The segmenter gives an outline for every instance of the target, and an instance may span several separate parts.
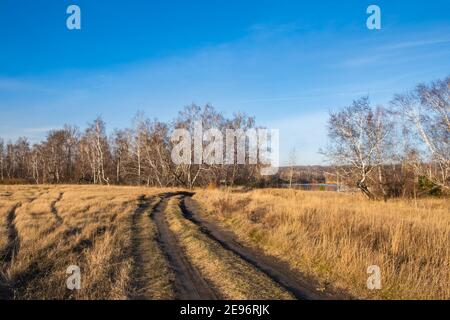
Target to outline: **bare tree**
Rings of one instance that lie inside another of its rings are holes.
[[[379,186],[383,184],[382,179],[382,165],[389,163],[390,157],[389,150],[391,146],[391,142],[390,137],[392,132],[393,124],[384,109],[380,108],[373,109],[370,105],[368,97],[365,97],[358,100],[354,101],[352,105],[339,112],[330,114],[330,118],[328,124],[328,130],[330,141],[329,147],[324,153],[330,159],[333,164],[340,167],[344,174],[350,181],[354,181],[356,186],[370,199],[374,199],[375,195],[368,185],[375,180],[371,175],[376,171]]]
[[[16,176],[20,179],[26,180],[30,175],[29,166],[30,159],[29,154],[30,156],[30,147],[28,139],[24,137],[20,137],[16,142],[14,147],[13,147],[15,155],[14,157],[16,164]]]
[[[254,117],[250,117],[243,113],[235,113],[232,119],[226,121],[225,128],[227,129],[231,129],[234,135],[232,143],[234,151],[232,157],[228,162],[228,166],[226,169],[226,175],[229,186],[234,186],[237,182],[241,184],[250,182],[252,176],[250,167],[254,167],[255,166],[241,163],[246,161],[246,152],[245,145],[247,137],[246,132],[251,129],[253,129],[255,125],[255,121]],[[244,150],[239,150],[239,146],[244,146]],[[225,146],[229,148],[231,146]]]
[[[112,147],[113,157],[115,165],[116,184],[120,184],[125,182],[126,176],[126,166],[129,161],[130,157],[130,148],[129,143],[128,134],[126,130],[115,130],[113,134],[112,141],[111,143]]]
[[[145,139],[144,134],[144,128],[145,124],[144,115],[142,112],[138,112],[133,120],[134,127],[133,129],[131,141],[132,141],[133,154],[135,159],[136,175],[137,179],[137,183],[139,186],[142,182],[142,151]]]
[[[175,167],[173,171],[174,177],[184,185],[189,188],[193,188],[198,183],[206,184],[213,181],[217,182],[221,180],[220,173],[220,165],[210,164],[203,164],[203,152],[196,153],[197,148],[194,146],[191,160],[194,159],[188,164],[181,164]],[[190,132],[191,137],[195,136],[196,132],[195,128],[196,124],[201,124],[203,130],[207,130],[211,128],[215,128],[220,129],[224,128],[225,121],[223,115],[216,111],[211,105],[207,104],[202,108],[194,104],[185,107],[179,114],[173,125],[173,128],[178,129],[184,128]],[[203,135],[198,139],[202,145],[202,150],[205,145]]]
[[[4,161],[5,155],[4,144],[4,140],[2,139],[0,139],[0,180],[3,181],[4,179],[4,165],[5,167]]]
[[[137,129],[135,133],[137,137],[139,153],[140,169],[145,176],[147,186],[153,185],[161,187],[165,187],[169,183],[170,177],[170,172],[168,168],[171,164],[170,151],[168,148],[169,135],[168,137],[169,130],[167,125],[156,120],[152,121],[143,117],[138,121]]]
[[[16,173],[16,169],[15,171],[16,165],[15,152],[15,148],[12,142],[10,141],[9,141],[6,146],[5,166],[6,174],[8,179],[17,178]]]
[[[91,177],[93,183],[103,184],[104,183],[109,184],[109,178],[106,173],[106,168],[105,168],[110,157],[109,145],[107,139],[105,131],[105,125],[102,119],[99,116],[85,131],[80,143],[80,151],[88,161],[90,165]]]
[[[65,173],[66,181],[75,181],[75,171],[77,154],[76,153],[80,135],[79,131],[77,127],[71,126],[66,124],[63,129],[65,140],[63,145],[65,166]]]
[[[289,157],[290,166],[289,175],[289,188],[292,188],[292,184],[294,173],[294,171],[297,159],[296,155],[296,151],[295,146],[291,151]]]
[[[393,105],[403,121],[405,135],[414,141],[410,145],[410,153],[415,149],[415,154],[422,154],[426,157],[421,161],[429,163],[428,170],[423,164],[415,165],[416,172],[423,175],[425,170],[429,172],[425,175],[438,187],[450,190],[450,76],[444,80],[434,82],[430,85],[421,84],[413,91],[409,93],[396,96],[393,101]],[[431,169],[432,165],[436,168],[436,173]]]

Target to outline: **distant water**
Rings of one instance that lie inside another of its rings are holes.
[[[297,189],[311,191],[338,191],[338,185],[336,184],[329,184],[319,183],[315,184],[313,183],[307,184],[309,183],[304,184],[298,183],[293,183],[291,188]],[[287,188],[289,188],[289,184],[283,184],[282,187]]]

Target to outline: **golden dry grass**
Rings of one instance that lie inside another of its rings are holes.
[[[212,190],[198,190],[194,198],[206,209],[201,214],[235,233],[241,242],[287,262],[295,269],[319,280],[323,290],[333,287],[344,290],[358,298],[389,299],[450,299],[450,199],[427,198],[412,202],[404,200],[381,202],[368,201],[358,195],[321,192],[307,192],[288,190],[258,190],[247,192]],[[171,285],[174,277],[156,240],[156,227],[148,215],[159,199],[156,195],[172,190],[130,187],[81,186],[0,186],[0,295],[5,294],[2,287],[9,286],[15,299],[125,299],[143,296],[153,299],[170,299],[175,296]],[[201,233],[197,226],[182,217],[177,198],[172,198],[165,213],[169,226],[190,261],[224,298],[240,299],[291,298],[267,278]],[[66,289],[67,269],[71,265],[79,265],[82,273],[82,291],[71,291]],[[379,265],[382,272],[382,290],[369,291],[366,287],[368,265]],[[135,214],[142,194],[147,196],[150,206],[141,217]],[[15,247],[11,251],[11,230],[19,236]],[[11,209],[17,206],[14,218],[11,222]],[[139,252],[139,260],[135,255],[136,248]],[[6,252],[15,253],[7,258]]]
[[[138,197],[143,194],[150,195],[161,192],[160,189],[129,187],[67,186],[0,186],[0,226],[2,230],[0,238],[0,252],[8,245],[8,233],[2,231],[8,229],[6,213],[14,204],[19,203],[13,223],[18,235],[20,247],[10,264],[3,260],[0,267],[3,277],[14,290],[14,299],[125,299],[131,295],[130,289],[133,264],[131,245],[132,237],[131,231],[132,217],[137,207]],[[65,284],[67,277],[66,270],[71,264],[81,267],[82,277],[82,291],[68,291]],[[156,281],[154,290],[158,293],[160,284]],[[152,271],[159,274],[162,269]],[[154,251],[155,256],[161,253]]]
[[[345,290],[356,297],[375,299],[450,299],[450,199],[419,199],[417,203],[405,200],[394,200],[386,203],[367,200],[358,195],[323,192],[309,192],[289,190],[268,190],[236,193],[231,191],[209,190],[199,190],[194,197],[206,209],[203,213],[206,218],[217,222],[226,228],[232,230],[243,243],[259,248],[267,254],[275,256],[287,262],[295,269],[309,276],[313,276],[321,282],[324,289],[331,286]],[[368,276],[367,269],[371,265],[377,265],[381,267],[382,290],[368,290],[366,284]]]

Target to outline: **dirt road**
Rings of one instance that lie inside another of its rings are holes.
[[[240,293],[239,298],[248,298],[246,294],[250,293],[249,298],[288,299],[328,299],[336,298],[337,294],[316,291],[314,282],[306,279],[291,270],[286,264],[253,249],[242,246],[236,239],[234,235],[219,228],[214,224],[203,219],[199,213],[198,203],[191,199],[192,193],[166,193],[161,195],[157,203],[150,212],[150,216],[156,227],[156,239],[160,249],[173,276],[171,283],[174,294],[173,299],[184,299],[207,300],[233,297],[234,292]],[[141,205],[138,211],[144,211],[149,205]],[[192,253],[192,248],[198,249],[200,253]],[[239,277],[245,280],[245,284],[239,283]],[[231,283],[236,279],[236,287]],[[183,228],[176,232],[174,228]],[[226,283],[227,275],[230,280]]]
[[[174,288],[176,298],[184,300],[210,300],[219,298],[218,294],[215,291],[210,284],[206,282],[198,271],[188,261],[177,242],[175,235],[170,230],[165,218],[164,214],[169,198],[174,194],[166,194],[152,212],[152,217],[158,229],[158,235],[157,240],[160,245],[162,250],[167,258],[169,265],[175,275]]]
[[[246,300],[297,299],[326,299],[344,297],[333,293],[319,291],[320,286],[290,269],[288,265],[253,248],[247,247],[238,241],[232,230],[228,231],[207,219],[199,204],[192,199],[193,194],[186,192],[148,192],[144,188],[132,195],[119,193],[102,202],[103,192],[92,198],[92,193],[85,193],[84,198],[77,192],[56,190],[55,194],[46,192],[44,199],[34,192],[21,194],[16,201],[7,201],[3,208],[0,228],[4,231],[0,244],[0,299],[41,298],[44,291],[48,298],[79,298],[66,289],[66,278],[61,273],[69,263],[77,262],[84,271],[87,286],[77,293],[83,298],[100,298],[109,297],[138,300],[204,300],[223,299]],[[109,280],[118,284],[108,288]]]

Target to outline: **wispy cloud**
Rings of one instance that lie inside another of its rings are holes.
[[[406,41],[393,44],[387,46],[384,48],[393,50],[400,49],[404,49],[417,47],[430,46],[441,44],[446,44],[450,43],[450,38],[439,38],[435,39],[427,39],[412,41]]]
[[[54,130],[60,128],[57,126],[33,127],[15,127],[0,125],[0,137],[6,141],[14,141],[20,137],[26,137],[30,143],[38,143],[44,139],[49,131]]]
[[[389,56],[385,54],[370,54],[368,53],[363,56],[357,56],[346,59],[340,62],[336,65],[340,68],[345,68],[360,67],[370,65],[372,65],[385,59]]]
[[[404,63],[412,60],[439,54],[449,49],[450,37],[442,35],[447,31],[450,32],[449,27],[441,27],[436,29],[432,29],[422,32],[416,30],[411,32],[395,32],[393,31],[382,33],[378,36],[370,38],[359,38],[356,42],[351,44],[350,54],[343,57],[336,65],[336,67],[345,68],[357,68],[369,66]]]
[[[58,127],[52,126],[47,126],[49,127],[45,127],[27,128],[23,128],[22,131],[26,133],[33,134],[41,134],[46,133],[53,130],[58,129]]]
[[[31,91],[40,92],[52,92],[51,88],[45,86],[40,83],[33,80],[21,79],[17,78],[5,77],[0,77],[0,93],[5,92],[27,92]]]

